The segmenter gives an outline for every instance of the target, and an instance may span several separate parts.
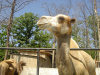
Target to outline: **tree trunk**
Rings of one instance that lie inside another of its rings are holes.
[[[10,17],[8,21],[7,34],[7,47],[9,47],[9,39],[11,28],[13,20],[14,11],[16,2],[16,0],[13,0],[11,11],[11,13]],[[5,55],[4,61],[5,59],[6,61],[8,54],[8,50],[6,50]]]
[[[90,43],[88,42],[90,42],[89,38],[89,34],[87,21],[85,17],[85,21],[86,29],[86,48],[89,48],[90,47]]]
[[[100,23],[97,13],[96,0],[94,0],[94,12],[96,19],[98,32],[98,36],[99,44],[98,48],[100,48]],[[100,62],[100,51],[98,54],[98,59]]]

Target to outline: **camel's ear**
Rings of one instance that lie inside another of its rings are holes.
[[[21,61],[18,63],[22,66],[26,66],[26,63],[22,61]]]
[[[9,69],[12,71],[13,69],[14,68],[10,67],[10,64],[11,66],[13,62],[14,64],[14,60],[12,59],[8,59],[10,60],[5,60],[5,62],[9,65]]]
[[[72,24],[76,22],[76,19],[74,18],[72,18],[71,21]]]
[[[14,60],[10,59],[9,60],[5,60],[6,63],[10,64],[14,62]]]

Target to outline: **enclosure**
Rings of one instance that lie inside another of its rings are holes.
[[[22,61],[24,61],[26,63],[26,67],[25,65],[24,69],[29,69],[27,70],[26,71],[30,70],[28,71],[31,71],[30,74],[33,73],[31,74],[42,75],[48,75],[46,74],[58,75],[58,73],[55,62],[55,54],[57,53],[53,52],[57,49],[53,48],[7,48],[5,47],[3,48],[4,47],[0,48],[2,50],[9,50],[9,55],[11,59],[15,59],[17,62]],[[82,51],[80,50],[88,51],[92,51],[99,52],[100,50],[100,49],[91,49],[87,48],[89,49],[79,48],[81,49],[77,48],[73,48],[70,50],[77,50],[75,51],[79,50]],[[96,71],[97,75],[99,75],[100,73],[100,61],[99,61],[95,59],[94,58],[96,65]],[[16,50],[17,52],[17,53],[15,52]],[[23,72],[22,75],[24,75]]]
[[[56,56],[56,50],[55,48],[57,47],[56,38],[53,34],[46,30],[41,30],[38,24],[37,23],[41,18],[41,16],[46,16],[55,17],[55,16],[60,14],[68,16],[73,19],[76,20],[76,23],[72,24],[72,28],[70,28],[72,33],[70,36],[77,44],[79,49],[75,48],[74,50],[74,46],[72,43],[73,48],[70,49],[75,51],[80,50],[80,51],[83,50],[87,52],[92,57],[95,62],[96,66],[97,75],[100,75],[100,30],[100,0],[0,0],[0,62],[7,59],[11,58],[17,61],[17,62],[22,61],[26,62],[27,65],[24,67],[28,73],[28,67],[32,74],[42,75],[46,74],[54,75],[58,75],[58,71],[56,67]],[[52,22],[52,23],[57,24],[57,23],[59,20],[57,19],[56,23]],[[52,30],[56,30],[58,29],[53,29],[52,27]],[[69,19],[67,22],[70,21]],[[45,28],[47,27],[46,25]],[[63,29],[65,28],[64,26]]]

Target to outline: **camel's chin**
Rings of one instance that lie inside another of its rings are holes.
[[[42,24],[38,24],[39,28],[40,29],[44,29],[43,25]]]
[[[46,28],[42,27],[39,27],[39,29],[44,30]]]
[[[47,29],[49,27],[45,25],[39,25],[39,28],[42,30]]]

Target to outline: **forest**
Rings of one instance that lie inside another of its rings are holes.
[[[45,15],[54,16],[58,14],[63,14],[68,15],[74,18],[76,18],[76,23],[72,25],[72,37],[78,44],[80,48],[100,48],[100,0],[62,0],[57,0],[58,2],[58,3],[54,0],[0,0],[0,47],[13,47],[32,48],[52,48],[53,46],[54,40],[55,40],[53,35],[47,31],[46,30],[42,31],[38,28],[37,23],[37,22],[42,15]],[[6,51],[0,50],[0,60],[3,60],[5,55]],[[88,51],[87,52],[91,54],[93,58],[95,57],[95,53],[93,50],[92,52]],[[32,9],[34,10],[31,10]],[[41,9],[43,10],[40,10]],[[21,14],[18,14],[19,13]]]

